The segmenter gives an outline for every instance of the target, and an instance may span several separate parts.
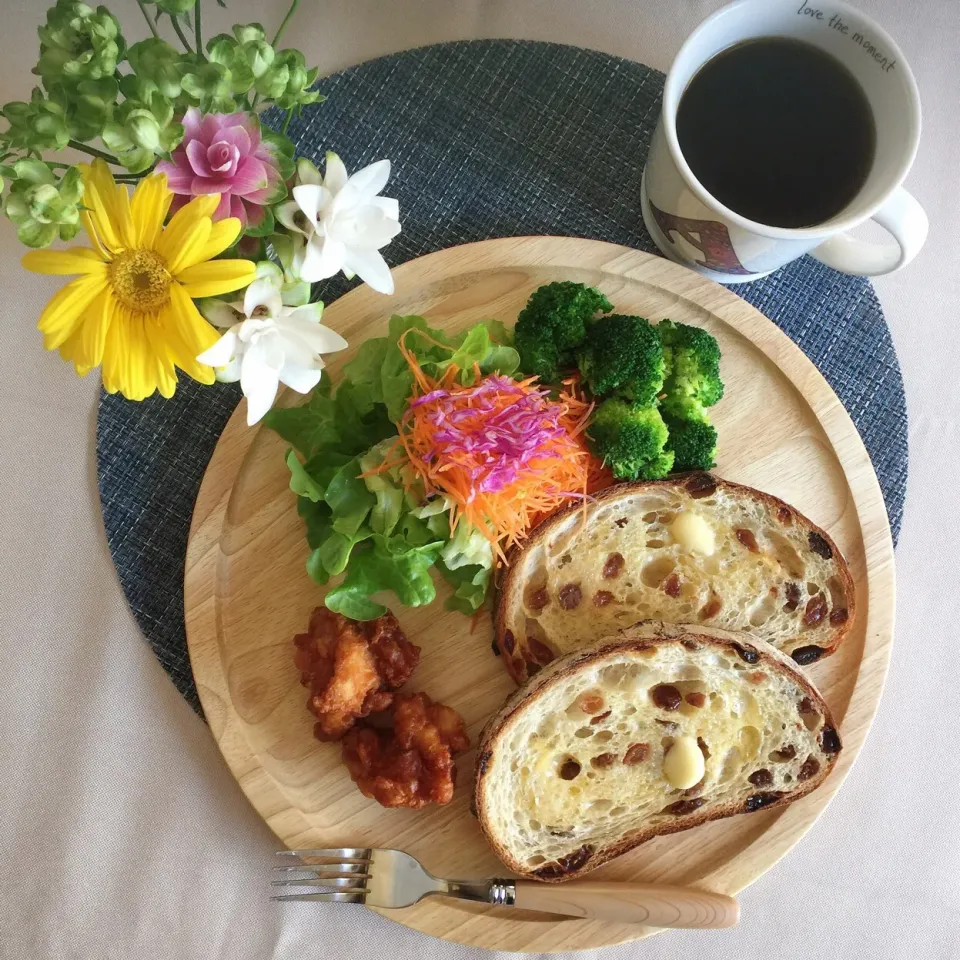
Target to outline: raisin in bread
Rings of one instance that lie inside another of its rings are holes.
[[[500,591],[496,621],[497,643],[513,679],[520,684],[552,659],[643,619],[702,623],[753,634],[791,655],[802,666],[833,652],[853,624],[855,589],[847,564],[829,535],[783,501],[754,489],[698,472],[669,480],[619,484],[596,495],[586,507],[575,506],[553,516],[536,527],[522,549],[514,554]]]
[[[513,696],[485,728],[478,754],[474,804],[484,833],[501,860],[514,872],[550,882],[578,876],[654,837],[687,829],[711,820],[786,804],[819,787],[835,764],[841,743],[825,701],[790,659],[764,641],[707,627],[686,627],[653,621],[635,626],[613,638],[555,660]]]

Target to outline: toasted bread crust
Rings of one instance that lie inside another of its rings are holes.
[[[680,645],[693,643],[734,650],[742,658],[746,652],[752,664],[787,676],[798,685],[823,717],[825,726],[836,733],[836,727],[826,701],[790,658],[763,640],[705,626],[667,624],[656,621],[635,624],[616,637],[601,640],[590,647],[573,652],[552,662],[509,698],[501,710],[489,720],[482,734],[477,755],[474,792],[474,805],[482,831],[497,855],[510,870],[522,876],[547,882],[563,882],[580,876],[656,837],[682,831],[704,823],[749,811],[739,801],[717,805],[690,814],[678,815],[675,820],[631,831],[617,843],[572,858],[569,866],[550,864],[534,869],[516,859],[492,830],[488,816],[487,785],[494,773],[491,762],[511,723],[520,712],[532,709],[549,688],[575,675],[587,665],[621,654],[667,644]],[[782,807],[808,794],[822,784],[835,765],[842,745],[836,736],[836,749],[824,753],[819,771],[813,776],[776,798],[762,804],[762,810]]]

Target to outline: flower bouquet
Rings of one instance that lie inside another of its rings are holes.
[[[239,25],[204,42],[200,0],[136,0],[151,35],[129,45],[111,11],[76,0],[57,0],[39,29],[40,55],[33,72],[41,79],[28,102],[8,102],[0,111],[9,125],[0,135],[0,172],[4,211],[27,247],[23,267],[38,273],[75,276],[48,303],[38,318],[46,349],[59,351],[81,376],[101,366],[104,389],[132,400],[174,395],[179,370],[200,382],[239,381],[248,402],[248,423],[256,423],[272,407],[280,382],[304,394],[320,382],[324,354],[346,348],[344,339],[320,323],[323,304],[311,301],[311,284],[342,271],[387,294],[394,289],[389,269],[379,251],[400,231],[397,201],[380,195],[390,175],[389,161],[379,161],[350,176],[338,155],[327,152],[323,173],[308,159],[294,160],[294,146],[285,132],[293,115],[324,98],[314,88],[318,73],[296,49],[278,49],[279,40],[300,0],[294,0],[271,41],[260,23]],[[261,124],[258,112],[272,105],[287,113],[279,132]],[[88,245],[46,250],[55,241],[72,241],[83,231]],[[87,154],[86,162],[72,163],[58,157],[68,148]],[[163,39],[160,27],[173,29],[182,50]]]

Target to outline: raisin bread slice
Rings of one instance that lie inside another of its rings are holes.
[[[803,666],[832,653],[852,626],[855,609],[855,586],[845,560],[829,535],[785,502],[758,490],[699,473],[660,481],[619,484],[597,494],[586,507],[573,507],[554,515],[535,528],[525,546],[514,554],[500,590],[496,620],[497,643],[513,679],[520,684],[552,659],[643,619],[701,623],[751,633],[790,655]]]
[[[790,803],[821,785],[834,765],[842,745],[826,702],[788,657],[761,640],[706,627],[686,627],[651,621],[634,627],[613,638],[555,660],[512,697],[485,728],[478,754],[474,801],[482,829],[500,859],[515,873],[550,882],[576,877],[654,837],[691,828],[708,821]]]

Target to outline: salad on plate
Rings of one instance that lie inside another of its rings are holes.
[[[616,313],[605,294],[580,282],[550,282],[534,291],[512,330],[492,318],[454,335],[431,327],[422,316],[392,316],[386,336],[364,341],[336,384],[323,377],[304,406],[270,411],[264,422],[291,445],[286,459],[310,551],[305,564],[312,579],[328,588],[323,601],[328,609],[356,621],[371,621],[387,613],[383,598],[392,592],[401,605],[422,606],[436,599],[433,569],[453,588],[446,606],[472,616],[485,606],[495,574],[536,524],[563,506],[584,502],[594,493],[619,481],[658,478],[674,472],[711,468],[718,438],[706,411],[723,396],[717,341],[703,329],[664,320],[655,325],[640,317]]]

